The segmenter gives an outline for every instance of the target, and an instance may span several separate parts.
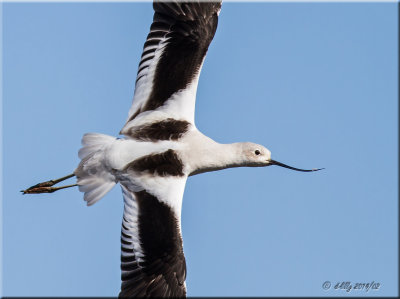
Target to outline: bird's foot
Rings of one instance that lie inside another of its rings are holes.
[[[39,183],[26,189],[20,191],[24,194],[33,194],[48,193],[52,193],[58,190],[76,186],[78,185],[76,184],[69,185],[57,187],[51,187],[54,185],[58,183],[74,176],[74,174],[70,174],[59,179],[46,181],[46,182]]]

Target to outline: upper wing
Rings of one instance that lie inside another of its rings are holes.
[[[183,119],[193,123],[196,91],[199,75],[204,58],[217,28],[218,16],[221,6],[221,1],[213,2],[197,2],[193,1],[187,2],[178,1],[170,2],[157,2],[153,4],[155,13],[151,27],[144,46],[137,76],[133,103],[130,109],[127,122],[121,131],[122,134],[129,135],[129,128],[142,121],[147,122],[142,118],[147,118],[149,113],[145,112],[157,110],[156,115],[152,115],[152,120],[168,118]]]
[[[147,186],[148,191],[142,187],[133,186],[126,182],[121,184],[124,198],[124,211],[121,236],[121,276],[122,282],[119,297],[186,297],[185,281],[186,277],[186,265],[183,251],[180,224],[180,209],[186,180],[186,176],[174,177],[158,177]]]

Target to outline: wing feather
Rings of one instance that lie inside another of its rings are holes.
[[[186,297],[185,281],[186,277],[186,265],[183,250],[180,226],[180,215],[170,206],[145,190],[137,192],[132,192],[125,186],[121,184],[124,198],[124,212],[121,235],[121,291],[118,297],[163,297],[167,296],[178,297]],[[183,192],[175,192],[178,201],[182,200]]]
[[[170,2],[157,2],[152,5],[155,11],[153,21],[143,49],[143,53],[139,64],[133,101],[129,114],[127,122],[121,131],[122,135],[128,132],[130,127],[138,123],[139,116],[144,112],[159,110],[165,112],[156,117],[160,118],[173,117],[179,119],[183,119],[194,122],[194,112],[195,98],[198,80],[203,61],[216,30],[218,21],[218,16],[221,6],[221,1],[215,2],[197,2],[193,1],[187,2],[178,1]],[[171,101],[177,101],[182,106],[187,106],[183,109],[176,109],[176,105],[165,105]],[[148,116],[148,112],[142,117],[141,121]]]

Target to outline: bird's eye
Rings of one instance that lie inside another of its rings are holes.
[[[256,150],[255,153],[256,155],[260,155],[260,151],[258,150]]]

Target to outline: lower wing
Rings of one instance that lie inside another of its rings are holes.
[[[185,281],[186,277],[186,264],[183,250],[180,223],[180,210],[186,178],[181,178],[175,185],[165,181],[167,187],[159,194],[144,190],[139,191],[121,184],[124,198],[124,211],[121,235],[121,273],[122,282],[119,297],[186,297]]]

